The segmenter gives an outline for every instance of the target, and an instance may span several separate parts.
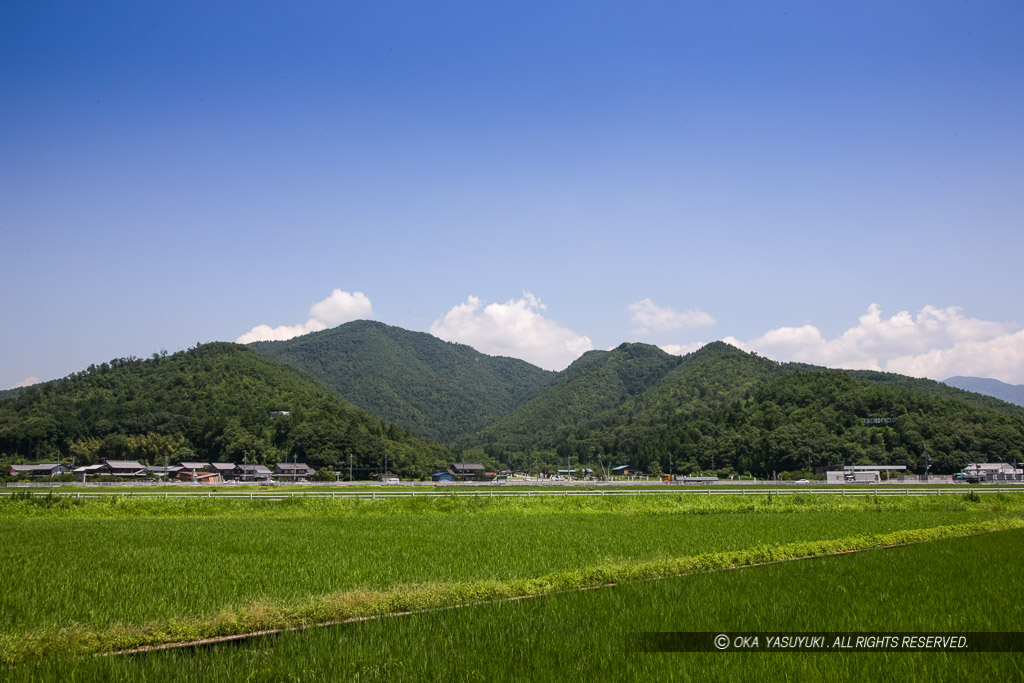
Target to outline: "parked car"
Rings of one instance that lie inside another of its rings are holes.
[[[808,484],[812,483],[809,480],[805,479],[800,479],[793,482],[796,484]]]

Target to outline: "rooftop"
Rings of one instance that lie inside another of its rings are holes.
[[[137,461],[123,460],[105,460],[104,463],[109,474],[116,477],[139,477],[147,474],[146,467],[141,464]]]

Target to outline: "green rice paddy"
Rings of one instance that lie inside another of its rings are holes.
[[[200,679],[327,680],[339,677],[478,680],[528,678],[679,678],[682,660],[754,677],[793,669],[813,676],[832,654],[722,655],[698,653],[641,654],[621,646],[628,633],[644,630],[832,630],[939,629],[1009,630],[1020,621],[1021,600],[972,611],[971,622],[951,594],[977,573],[1019,574],[1022,531],[1011,531],[844,556],[725,571],[723,567],[883,543],[879,539],[919,541],[1019,526],[1024,506],[1011,493],[937,498],[833,498],[809,495],[781,499],[676,497],[403,499],[380,501],[297,499],[278,502],[210,499],[0,500],[4,547],[0,563],[8,588],[0,593],[0,645],[15,677],[62,678]],[[620,583],[614,588],[471,606],[300,632],[230,646],[97,660],[83,654],[188,635],[203,636],[419,607],[442,607],[582,587],[596,583]],[[902,660],[945,671],[959,660],[921,653]],[[855,610],[866,599],[859,584],[877,582],[870,595],[885,597],[885,609]],[[703,570],[712,572],[637,584],[627,581]],[[1017,661],[1014,656],[993,654],[985,662]],[[823,568],[842,574],[842,580],[829,579]]]

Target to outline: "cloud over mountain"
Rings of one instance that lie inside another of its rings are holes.
[[[521,299],[511,299],[505,303],[490,303],[485,306],[479,297],[470,295],[466,301],[455,306],[431,325],[430,332],[440,339],[467,344],[486,354],[520,358],[545,369],[561,370],[585,352],[594,348],[589,337],[580,334],[545,317],[546,306],[532,293],[524,292]]]
[[[692,309],[684,311],[677,311],[668,307],[663,307],[655,304],[651,298],[646,298],[628,305],[628,309],[631,314],[631,320],[636,334],[646,334],[651,331],[666,331],[687,328],[709,326],[715,324],[715,320],[713,316],[699,309]]]
[[[335,288],[328,297],[312,305],[309,312],[309,318],[305,323],[272,327],[266,324],[257,325],[236,339],[236,343],[245,344],[258,341],[281,341],[332,327],[345,322],[372,317],[372,304],[369,298],[362,292],[349,293]]]
[[[991,377],[1014,383],[1024,381],[1024,331],[1016,331],[1016,325],[967,317],[959,306],[941,308],[925,305],[916,316],[905,310],[884,319],[880,306],[872,303],[857,325],[828,340],[816,326],[809,324],[798,327],[780,327],[745,342],[729,336],[724,340],[745,350],[757,352],[780,361],[798,361],[839,368],[881,370],[940,380],[955,374]]]

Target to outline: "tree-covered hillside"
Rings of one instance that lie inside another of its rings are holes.
[[[590,354],[579,361],[586,364],[570,375],[571,367],[552,388],[477,437],[479,451],[520,468],[536,461],[562,466],[567,462],[629,464],[647,471],[699,472],[748,473],[764,477],[780,472],[809,472],[816,468],[846,464],[901,464],[921,473],[929,462],[932,472],[952,472],[971,462],[1010,462],[1024,457],[1024,418],[1014,406],[979,404],[976,398],[946,387],[931,391],[915,388],[916,379],[898,383],[893,377],[862,379],[848,372],[777,363],[717,342],[679,360],[677,366],[660,375],[643,390],[629,396],[621,387],[615,369],[624,359],[613,352]],[[650,366],[655,368],[658,351],[647,346]]]
[[[466,442],[481,441],[496,445],[499,449],[553,448],[570,437],[576,427],[607,411],[612,410],[657,385],[683,360],[679,357],[668,354],[654,346],[643,344],[623,344],[611,351],[588,351],[560,374],[555,382],[541,394]]]
[[[968,404],[981,409],[1007,413],[1013,415],[1024,416],[1024,408],[1004,398],[995,397],[991,394],[983,396],[983,392],[977,392],[929,379],[911,377],[894,373],[869,370],[842,370],[853,378],[880,384],[918,391],[938,397],[945,398]],[[828,369],[823,367],[794,363],[789,363],[786,367],[797,370],[819,372]]]
[[[629,464],[646,471],[748,473],[761,477],[852,464],[900,464],[914,471],[952,472],[971,462],[1011,462],[1024,459],[1024,409],[934,382],[885,373],[831,370],[800,364],[781,364],[718,342],[681,358],[646,344],[624,344],[610,351],[590,351],[561,373],[548,373],[520,361],[491,357],[423,334],[363,321],[283,343],[256,346],[267,356],[240,345],[218,343],[148,359],[118,359],[53,382],[28,387],[0,398],[0,455],[7,459],[91,461],[134,457],[155,464],[184,459],[274,462],[293,455],[315,467],[335,465],[345,469],[351,454],[355,473],[365,475],[387,464],[401,475],[422,477],[457,460],[522,469]],[[457,453],[357,408],[306,374],[266,356],[299,359],[320,377],[330,376],[384,414],[400,414],[422,431],[459,437]],[[474,425],[483,425],[475,434],[462,434]]]
[[[271,463],[294,456],[316,468],[348,464],[350,454],[357,474],[380,470],[386,453],[389,468],[403,474],[424,476],[451,461],[447,449],[383,421],[345,402],[304,374],[266,358],[243,346],[216,342],[171,355],[155,355],[149,359],[117,359],[55,381],[23,389],[16,396],[0,401],[0,454],[9,459],[52,460],[72,458],[79,464],[105,459],[137,458],[155,464],[176,460],[253,461]]]
[[[933,473],[950,473],[972,462],[1013,462],[1024,455],[1024,418],[974,407],[969,404],[916,391],[856,379],[841,371],[825,370],[817,372],[786,373],[749,391],[742,399],[729,402],[703,414],[681,415],[650,434],[639,447],[637,457],[648,462],[666,451],[673,453],[683,468],[726,468],[768,476],[775,472],[809,471],[826,466],[835,468],[844,464],[882,464],[905,465],[913,472],[923,472],[929,463]]]
[[[284,341],[255,343],[250,346],[260,354],[304,371],[359,407],[420,435],[450,443],[461,435],[478,430],[498,420],[548,386],[556,375],[518,359],[488,356],[464,345],[446,342],[426,333],[414,332],[372,321],[355,321],[334,328]]]

